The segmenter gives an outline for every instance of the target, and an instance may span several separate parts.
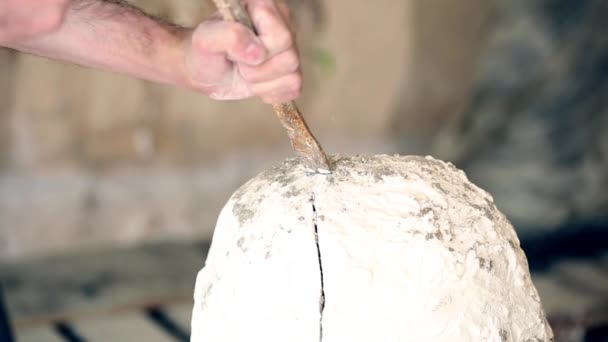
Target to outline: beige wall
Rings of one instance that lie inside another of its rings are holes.
[[[0,79],[0,169],[8,167],[10,135],[10,119],[8,107],[10,108],[14,95],[14,79],[12,71],[13,69],[12,64],[14,63],[15,55],[9,51],[0,49],[0,66],[2,66],[2,71]]]
[[[4,170],[0,179],[0,257],[53,253],[68,249],[119,243],[127,244],[156,239],[178,239],[209,237],[219,210],[232,191],[258,171],[291,154],[285,134],[270,109],[257,101],[215,102],[192,92],[150,84],[118,75],[88,70],[35,57],[19,55],[13,59],[8,51],[0,51],[0,142],[0,166]],[[483,36],[483,24],[489,10],[482,0],[473,0],[449,3],[436,0],[379,0],[372,2],[339,0],[323,1],[319,10],[312,1],[294,1],[306,80],[305,92],[299,103],[315,133],[329,152],[393,153],[402,150],[403,136],[415,132],[434,132],[452,115],[457,115],[466,98],[475,61]],[[212,10],[208,3],[197,1],[143,1],[137,1],[149,11],[186,25],[194,23]]]
[[[398,91],[400,95],[395,108],[391,133],[399,135],[400,149],[410,153],[438,153],[432,147],[435,138],[452,123],[458,119],[468,100],[475,74],[479,54],[493,25],[492,19],[493,1],[468,0],[464,1],[420,0],[409,0],[410,6],[405,19],[408,23],[406,31],[411,34],[406,45],[410,63],[403,76],[402,86]]]

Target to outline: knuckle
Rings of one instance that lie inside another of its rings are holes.
[[[298,70],[300,66],[300,61],[298,56],[296,52],[292,50],[293,51],[290,51],[285,54],[283,63],[285,68],[287,72],[294,72]]]
[[[239,46],[243,44],[247,39],[247,29],[243,26],[239,24],[235,24],[231,23],[226,30],[226,42],[231,46]]]
[[[286,28],[285,28],[275,33],[276,44],[282,48],[286,49],[292,46],[293,42],[293,37],[291,32]]]
[[[273,17],[275,16],[275,11],[271,2],[265,1],[257,4],[255,9],[256,13],[260,18],[264,20],[268,20]]]

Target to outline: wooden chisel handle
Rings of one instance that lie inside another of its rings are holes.
[[[317,172],[330,172],[330,167],[327,156],[318,142],[309,129],[295,102],[291,101],[286,103],[276,104],[272,105],[282,125],[286,129],[292,145],[297,154],[303,159],[306,166]],[[238,22],[246,26],[256,33],[256,30],[248,13],[243,7],[239,0],[213,0],[225,20],[234,21]]]

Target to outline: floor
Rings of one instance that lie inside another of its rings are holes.
[[[196,273],[202,265],[210,244],[206,242],[162,243],[135,248],[83,253],[77,255],[25,261],[18,264],[0,265],[0,279],[17,342],[58,341],[147,341],[152,342],[189,341],[192,294]],[[532,276],[538,289],[556,335],[556,342],[608,342],[608,254],[603,257],[585,260],[577,259],[562,259]]]

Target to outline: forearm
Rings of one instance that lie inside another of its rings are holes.
[[[5,45],[20,51],[75,63],[82,65],[126,74],[151,81],[189,87],[190,83],[184,69],[185,46],[190,30],[165,23],[150,17],[138,10],[117,0],[73,0],[67,10],[63,23],[53,32]]]
[[[203,22],[192,29],[175,26],[150,17],[120,0],[0,0],[0,44],[24,52],[129,75],[150,81],[186,87],[220,100],[239,99],[257,96],[267,103],[279,103],[295,99],[301,92],[302,79],[297,51],[290,31],[288,10],[286,6],[279,6],[272,0],[249,0],[248,7],[258,34],[238,23],[211,19]]]

